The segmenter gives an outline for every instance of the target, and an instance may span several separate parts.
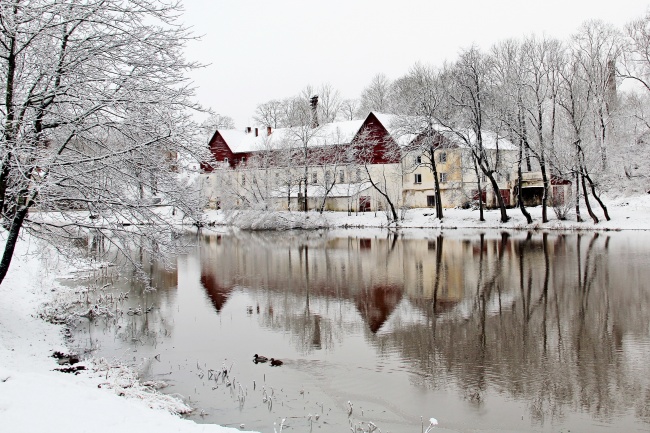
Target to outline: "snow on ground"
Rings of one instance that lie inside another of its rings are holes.
[[[595,225],[582,204],[581,209],[582,222],[577,222],[573,211],[563,222],[557,218],[553,209],[549,207],[547,211],[549,222],[542,225],[541,218],[542,206],[527,208],[533,219],[533,224],[527,224],[525,218],[518,208],[507,209],[510,220],[506,223],[500,223],[500,213],[498,209],[489,209],[484,212],[485,222],[479,222],[479,211],[471,209],[444,209],[442,222],[436,218],[434,209],[413,209],[406,212],[404,220],[399,223],[399,228],[422,228],[445,229],[468,228],[484,229],[495,228],[521,229],[576,230],[650,230],[650,194],[641,196],[604,200],[611,219],[607,222],[597,202],[592,200],[592,207],[599,220]],[[353,213],[349,215],[345,212],[325,212],[321,215],[314,211],[305,214],[300,212],[273,212],[247,211],[229,212],[210,210],[205,213],[205,222],[220,225],[232,224],[241,228],[268,229],[276,225],[283,228],[313,228],[319,226],[333,228],[387,227],[387,219],[384,212]]]
[[[56,433],[137,431],[141,433],[163,433],[168,432],[191,433],[219,433],[241,431],[214,425],[202,425],[177,417],[162,409],[151,411],[150,407],[169,407],[169,402],[157,394],[147,392],[135,383],[128,370],[111,368],[111,376],[107,379],[106,368],[111,362],[99,360],[95,363],[86,363],[88,370],[76,375],[53,371],[59,364],[51,356],[54,351],[66,352],[62,326],[50,324],[39,318],[37,314],[43,303],[51,299],[53,293],[64,289],[54,279],[71,270],[54,256],[45,259],[32,253],[39,247],[24,238],[19,244],[8,275],[0,287],[0,424],[2,430],[15,433],[45,431]],[[573,216],[567,221],[559,221],[549,208],[550,223],[541,224],[541,207],[529,209],[535,221],[532,225],[527,225],[518,208],[508,210],[511,220],[505,224],[500,224],[498,211],[490,210],[485,212],[486,222],[478,222],[478,210],[446,209],[443,222],[437,220],[432,209],[416,209],[408,211],[400,226],[404,228],[426,228],[441,229],[464,228],[486,228],[617,230],[635,229],[650,230],[650,194],[638,197],[607,200],[607,204],[612,220],[594,225],[590,220],[578,224]],[[352,214],[328,212],[321,216],[317,213],[273,212],[271,218],[285,221],[293,219],[300,224],[312,227],[325,226],[334,228],[357,227],[386,227],[386,216],[381,213]],[[233,218],[220,211],[208,211],[205,216],[206,221],[224,225]],[[268,217],[250,216],[247,220],[250,225],[268,226],[269,221],[258,221]],[[598,217],[602,215],[600,210],[594,207]],[[93,373],[93,367],[100,370]]]
[[[130,377],[131,372],[113,368],[107,380],[106,369],[110,362],[98,360],[96,364],[86,363],[88,370],[78,375],[53,371],[60,366],[52,355],[54,351],[67,352],[61,326],[48,323],[38,317],[37,312],[42,303],[50,297],[54,290],[61,290],[54,278],[65,271],[66,264],[57,263],[55,258],[44,261],[32,253],[37,246],[24,239],[19,242],[9,273],[0,287],[0,431],[18,433],[48,432],[52,433],[101,432],[180,433],[226,433],[240,430],[211,425],[201,425],[178,417],[164,410],[153,410],[149,407],[169,406],[169,397],[147,392]],[[95,373],[90,372],[94,366],[100,370]],[[131,398],[119,397],[118,393],[125,394]],[[175,404],[183,404],[177,399]]]

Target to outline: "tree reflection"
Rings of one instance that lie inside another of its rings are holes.
[[[395,350],[426,377],[422,386],[443,387],[452,384],[459,387],[468,402],[480,406],[496,392],[527,401],[531,418],[541,423],[549,419],[562,419],[568,411],[586,411],[604,421],[633,407],[637,417],[648,420],[650,368],[632,355],[645,349],[636,342],[649,340],[647,331],[649,294],[638,283],[650,279],[649,269],[627,266],[611,250],[610,237],[599,234],[503,233],[488,232],[450,236],[439,233],[432,239],[398,239],[397,235],[335,238],[316,234],[232,234],[216,242],[204,243],[201,281],[210,294],[210,287],[218,287],[224,300],[235,285],[249,288],[266,308],[261,315],[262,325],[290,333],[297,347],[304,352],[333,348],[333,343],[358,330],[360,319],[369,343],[381,351]],[[405,315],[424,319],[408,319]]]

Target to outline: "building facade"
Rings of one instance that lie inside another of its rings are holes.
[[[208,144],[214,160],[202,164],[201,185],[208,206],[214,208],[251,208],[301,210],[307,209],[357,212],[386,210],[390,203],[400,208],[435,207],[435,185],[432,168],[435,163],[443,207],[468,206],[480,198],[489,206],[496,206],[496,198],[486,176],[475,169],[471,137],[464,141],[441,129],[432,132],[436,138],[434,146],[422,146],[422,136],[404,132],[397,116],[371,112],[365,119],[332,123],[320,126],[307,125],[273,130],[269,127],[216,131]],[[492,133],[486,133],[482,140],[482,154],[494,168],[500,194],[507,206],[514,205],[518,150],[514,145]]]

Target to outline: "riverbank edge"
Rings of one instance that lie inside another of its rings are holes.
[[[542,223],[542,206],[526,208],[534,221],[529,224],[519,209],[508,209],[509,220],[503,224],[500,220],[500,211],[493,209],[484,210],[484,221],[479,221],[479,211],[474,209],[444,209],[442,221],[438,219],[432,209],[425,208],[409,209],[400,221],[389,224],[384,212],[349,213],[343,212],[316,212],[240,210],[229,211],[219,210],[205,210],[201,224],[204,227],[235,227],[247,230],[331,229],[355,229],[366,228],[444,230],[467,229],[486,229],[532,231],[544,230],[553,231],[595,231],[650,230],[650,194],[605,201],[610,217],[608,222],[599,208],[594,210],[600,222],[596,223],[587,215],[582,215],[582,222],[575,221],[575,214],[570,214],[568,219],[559,220],[551,207],[547,213],[549,222]]]

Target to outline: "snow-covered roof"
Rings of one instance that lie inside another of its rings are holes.
[[[421,132],[426,130],[428,122],[425,117],[411,116],[407,116],[379,113],[373,113],[384,126],[392,137],[397,141],[400,146],[405,146],[411,143]],[[491,131],[483,131],[482,135],[483,141],[483,145],[485,149],[496,149],[498,143],[499,149],[506,150],[515,150],[518,148],[504,137],[497,134]],[[450,129],[439,124],[433,123],[433,129],[440,133],[455,144],[462,148],[467,147],[466,142],[455,132]],[[471,142],[475,142],[475,134],[469,130],[465,129],[456,131],[467,138]]]
[[[493,150],[497,150],[497,145],[500,150],[516,150],[517,148],[510,140],[492,131],[482,131],[482,141],[484,149]],[[462,148],[468,147],[467,143],[463,140],[455,133],[445,128],[438,130],[448,138],[452,140]],[[473,131],[467,130],[459,130],[458,132],[468,138],[471,143],[476,143],[476,135]]]
[[[218,130],[233,153],[252,152],[266,150],[280,149],[284,147],[302,146],[302,140],[307,140],[308,147],[318,147],[332,145],[349,144],[359,131],[365,120],[342,121],[325,124],[315,128],[304,126],[289,128],[280,128],[273,130],[269,136],[266,128],[257,128],[257,137],[253,131],[248,133],[238,130]],[[408,145],[419,135],[415,132],[426,129],[426,121],[422,118],[418,118],[414,116],[401,116],[390,114],[373,112],[374,115],[398,144],[403,147]],[[513,150],[517,149],[510,141],[490,131],[484,131],[483,136],[483,144],[486,149],[496,149],[497,141],[500,149],[505,150]],[[466,143],[455,133],[449,129],[436,124],[434,128],[460,147],[466,147]],[[471,141],[475,140],[474,132],[467,130],[459,131]]]
[[[353,120],[329,123],[315,128],[304,126],[289,128],[280,128],[273,130],[269,136],[266,128],[258,128],[258,136],[253,132],[246,133],[238,130],[219,130],[219,132],[231,150],[235,153],[277,149],[289,146],[301,146],[304,139],[308,138],[307,142],[309,147],[314,147],[338,144],[349,144],[361,127],[365,120]]]
[[[403,117],[391,114],[373,112],[373,113],[386,129],[391,137],[402,147],[411,143],[417,136],[417,135],[403,127]]]

